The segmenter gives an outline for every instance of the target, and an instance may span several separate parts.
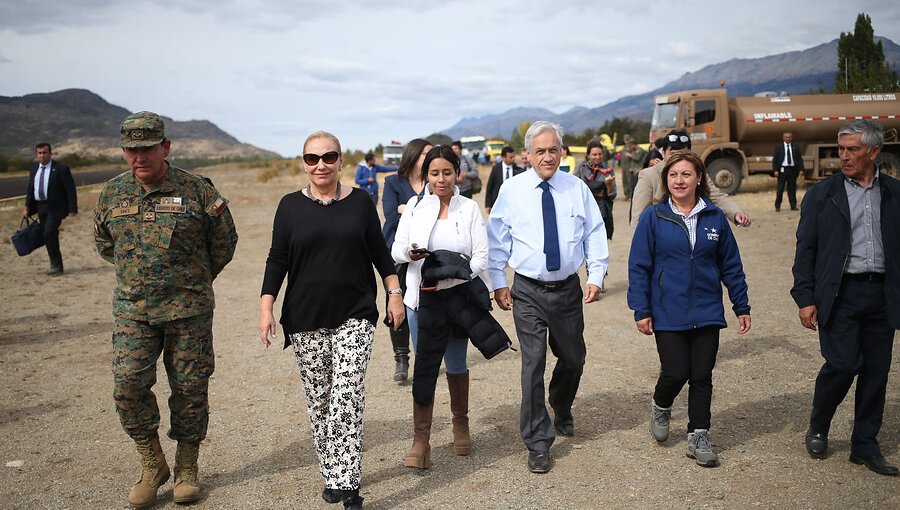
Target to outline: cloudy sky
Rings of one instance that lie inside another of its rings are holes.
[[[130,0],[7,0],[0,3],[0,96],[14,96],[72,88],[86,88],[131,111],[152,110],[178,120],[207,119],[243,141],[292,157],[307,134],[318,129],[333,131],[348,147],[368,149],[380,142],[424,136],[455,124],[460,118],[502,112],[518,106],[544,107],[559,113],[576,105],[595,107],[627,95],[651,90],[690,71],[732,58],[751,58],[811,47],[832,40],[843,31],[851,31],[858,12],[870,13],[876,33],[900,42],[900,3],[885,1],[800,0],[721,2],[686,0],[653,1],[551,0],[416,0]]]

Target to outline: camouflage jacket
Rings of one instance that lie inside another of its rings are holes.
[[[101,256],[115,265],[117,282],[113,302],[114,316],[153,322],[161,322],[194,316],[211,311],[214,307],[213,280],[232,258],[237,242],[237,235],[227,202],[207,180],[171,165],[165,175],[150,191],[145,191],[130,171],[109,180],[101,192],[94,212],[95,244]]]

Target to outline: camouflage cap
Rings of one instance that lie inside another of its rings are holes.
[[[123,122],[121,126],[121,132],[120,147],[124,148],[149,147],[161,143],[165,136],[165,130],[164,123],[160,116],[152,112],[143,111],[129,115]]]

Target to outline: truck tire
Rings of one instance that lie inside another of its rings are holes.
[[[875,163],[881,173],[882,172],[894,178],[900,178],[900,156],[892,153],[882,152],[876,157]]]
[[[722,158],[714,161],[708,166],[708,173],[715,185],[722,191],[730,195],[736,193],[740,188],[742,177],[740,166],[734,160],[726,158]]]

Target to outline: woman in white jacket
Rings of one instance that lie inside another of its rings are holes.
[[[454,312],[441,301],[441,292],[467,281],[458,279],[441,280],[434,290],[420,290],[423,262],[429,251],[446,250],[468,255],[472,277],[481,277],[489,288],[486,270],[488,253],[486,228],[478,204],[460,194],[455,182],[461,169],[458,158],[449,146],[435,146],[427,153],[422,168],[423,179],[427,184],[422,195],[411,198],[403,212],[392,248],[392,256],[397,263],[409,263],[406,277],[407,291],[404,297],[416,358],[413,377],[414,411],[414,442],[404,460],[405,466],[426,469],[432,465],[429,442],[433,408],[434,385],[443,355],[451,401],[454,453],[468,456],[471,445],[468,423],[468,408],[469,378],[466,360],[468,338],[454,328],[449,318]],[[416,385],[430,385],[430,391],[424,391]]]

